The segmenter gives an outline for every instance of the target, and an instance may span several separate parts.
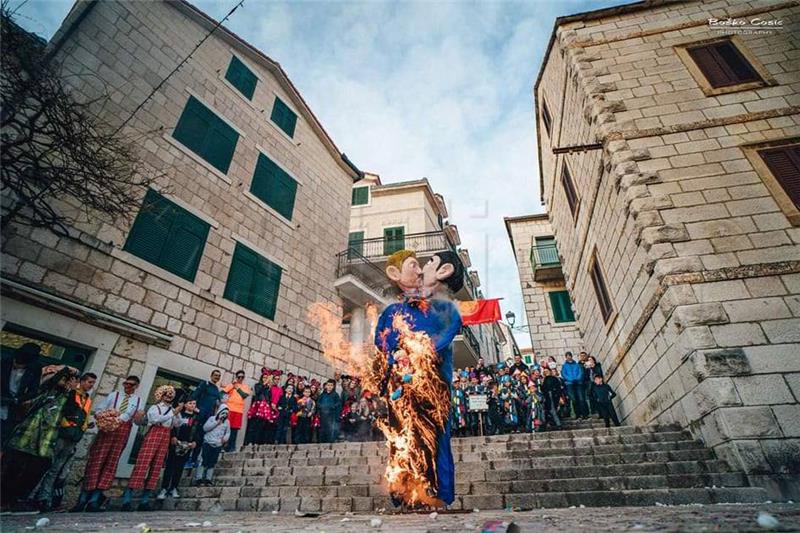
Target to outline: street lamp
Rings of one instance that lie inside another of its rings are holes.
[[[512,311],[508,311],[505,316],[506,316],[507,321],[512,328],[514,327],[515,321],[515,315]]]

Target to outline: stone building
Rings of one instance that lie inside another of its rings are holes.
[[[464,272],[464,286],[455,296],[458,300],[472,300],[482,298],[477,270],[472,270],[468,249],[460,248],[461,242],[457,227],[449,222],[446,204],[443,197],[433,191],[427,179],[383,184],[377,174],[365,173],[363,178],[353,184],[348,246],[339,252],[336,287],[343,299],[343,312],[351,343],[359,344],[372,342],[373,330],[368,324],[366,306],[374,305],[380,308],[393,299],[392,288],[384,273],[387,257],[399,249],[410,249],[416,251],[421,263],[438,251],[452,251],[458,253]],[[454,363],[456,367],[473,366],[481,356],[488,360],[498,358],[502,333],[494,324],[465,326],[454,342]]]
[[[352,182],[361,175],[336,146],[279,65],[185,1],[115,2],[77,2],[48,46],[78,95],[89,99],[108,91],[101,117],[115,127],[127,121],[124,132],[142,139],[139,149],[146,166],[164,173],[155,188],[142,193],[142,209],[129,224],[111,225],[93,220],[78,223],[66,238],[42,229],[15,227],[3,244],[2,281],[2,340],[4,356],[29,339],[41,344],[47,361],[66,362],[99,375],[98,396],[114,391],[128,373],[142,377],[139,392],[145,399],[157,385],[167,382],[190,386],[220,368],[225,384],[239,368],[254,378],[263,366],[320,378],[331,372],[321,355],[318,331],[306,316],[308,306],[318,301],[341,302],[335,288],[336,254],[346,247]],[[128,475],[133,434],[117,474]]]
[[[532,345],[540,359],[554,356],[560,361],[566,351],[578,352],[583,346],[579,327],[569,293],[566,288],[559,255],[553,231],[548,220],[548,214],[540,214],[505,218],[506,229],[514,252],[519,273],[527,322],[527,327],[530,333]]]
[[[674,422],[693,431],[724,458],[776,493],[797,495],[800,466],[800,302],[800,143],[800,50],[796,39],[800,9],[795,2],[768,1],[755,4],[722,1],[641,2],[557,19],[534,90],[542,194],[586,349],[603,360],[611,386],[619,393],[618,409],[627,424]]]

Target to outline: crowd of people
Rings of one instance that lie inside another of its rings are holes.
[[[621,425],[611,401],[616,395],[609,385],[605,383],[601,364],[586,352],[580,352],[577,361],[571,352],[566,352],[563,362],[559,365],[554,357],[549,357],[540,364],[527,365],[518,354],[511,360],[487,366],[480,359],[477,366],[454,371],[451,403],[452,409],[451,422],[454,436],[466,436],[545,431],[551,429],[561,429],[564,418],[588,419],[595,414],[604,420],[607,427],[613,422],[616,426]],[[470,410],[470,404],[480,397],[480,410]]]
[[[150,407],[136,393],[140,383],[138,376],[127,376],[120,389],[93,404],[91,393],[98,377],[63,365],[40,367],[36,364],[40,348],[33,343],[21,347],[13,359],[3,363],[0,419],[2,434],[2,509],[24,505],[46,511],[59,506],[78,442],[90,428],[97,427],[97,434],[89,448],[79,499],[72,511],[99,511],[105,508],[106,494],[113,484],[119,462],[132,430],[138,426],[147,428],[121,499],[122,510],[133,510],[133,500],[138,495],[137,510],[150,510],[152,499],[179,498],[178,488],[185,471],[193,472],[194,485],[212,485],[214,469],[223,451],[235,451],[237,434],[247,420],[244,445],[322,443],[377,440],[382,438],[373,421],[387,415],[386,401],[362,387],[358,377],[338,373],[323,384],[315,379],[263,368],[253,388],[247,384],[245,371],[237,371],[231,384],[221,385],[222,372],[217,370],[191,390],[165,385],[156,388]],[[476,366],[454,371],[451,407],[452,435],[459,436],[541,431],[560,428],[565,417],[588,418],[595,413],[608,424],[620,425],[612,404],[614,392],[604,381],[601,363],[583,351],[576,361],[569,351],[560,366],[552,356],[540,364],[526,365],[519,356],[487,367],[481,358]]]

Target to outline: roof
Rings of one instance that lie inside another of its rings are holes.
[[[444,204],[437,201],[437,196],[442,197],[433,191],[427,178],[423,178],[418,180],[413,180],[382,184],[371,187],[373,192],[389,192],[404,189],[423,188],[429,197],[429,201],[437,212],[444,218],[448,217],[446,211],[442,211]]]
[[[583,12],[559,17],[555,19],[553,27],[533,89],[534,101],[534,108],[537,137],[538,163],[539,170],[541,199],[544,203],[544,178],[542,170],[541,156],[542,146],[539,127],[539,121],[538,88],[548,61],[555,40],[558,27],[563,24],[580,21],[590,21],[612,16],[617,16],[655,8],[663,5],[685,3],[693,0],[643,0],[637,2]]]
[[[312,128],[342,169],[355,180],[361,179],[362,173],[337,147],[330,136],[312,111],[279,63],[273,60],[223,25],[220,25],[214,33],[247,54],[249,58],[255,61],[269,70],[287,92]],[[90,11],[98,4],[97,0],[77,0],[51,41],[51,56],[60,48]],[[161,0],[165,3],[193,19],[199,24],[210,29],[216,26],[219,22],[185,0]]]

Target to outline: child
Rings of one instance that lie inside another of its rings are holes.
[[[214,468],[218,461],[220,453],[228,442],[231,436],[231,430],[228,418],[229,412],[227,405],[223,403],[218,408],[215,415],[209,418],[203,426],[204,436],[202,450],[202,464],[197,467],[195,477],[195,486],[212,486],[212,481]]]
[[[597,374],[594,377],[594,386],[591,391],[599,416],[604,419],[606,427],[610,427],[610,419],[616,427],[621,425],[613,405],[612,401],[616,394],[608,384],[604,383],[603,375]]]
[[[149,408],[147,412],[147,422],[149,426],[137,455],[136,463],[122,498],[122,511],[131,511],[133,491],[144,489],[137,511],[147,511],[151,510],[149,502],[150,493],[156,489],[161,469],[169,449],[172,428],[182,423],[179,413],[183,411],[184,404],[180,403],[173,409],[171,404],[175,397],[175,389],[169,385],[162,385],[155,391],[154,396],[157,403]]]
[[[316,403],[311,396],[311,388],[305,387],[302,392],[302,396],[297,403],[297,420],[295,444],[305,444],[310,442],[311,432],[311,426],[312,420],[316,411]]]
[[[180,498],[177,489],[186,463],[192,450],[196,447],[195,427],[196,401],[190,398],[184,405],[184,410],[179,415],[181,419],[180,425],[172,430],[171,443],[164,470],[161,490],[157,497],[158,500],[164,500],[168,495],[174,498]]]

